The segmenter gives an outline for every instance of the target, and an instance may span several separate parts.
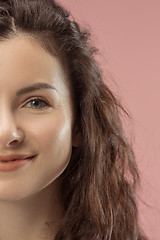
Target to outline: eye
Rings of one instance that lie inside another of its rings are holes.
[[[42,109],[50,106],[49,105],[46,101],[45,101],[39,98],[35,98],[33,99],[32,99],[25,104],[26,107],[38,109]]]

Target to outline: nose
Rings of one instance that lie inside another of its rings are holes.
[[[23,142],[24,138],[24,133],[17,125],[17,124],[16,120],[12,114],[6,111],[4,112],[3,110],[3,114],[0,110],[0,149],[8,148],[11,147],[16,146],[19,144]]]

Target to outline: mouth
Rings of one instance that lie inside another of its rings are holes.
[[[36,156],[35,154],[34,156],[31,156],[23,159],[19,159],[5,160],[1,160],[0,162],[8,162],[19,161],[26,160],[30,160]]]

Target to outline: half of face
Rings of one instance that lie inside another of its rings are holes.
[[[67,77],[59,60],[45,51],[36,40],[30,39],[25,36],[18,36],[14,38],[0,43],[0,73],[1,71],[0,80],[0,160],[5,156],[10,156],[15,154],[31,156],[36,156],[26,161],[21,167],[4,171],[0,164],[0,199],[10,199],[15,200],[24,198],[40,191],[58,178],[67,166],[70,160],[72,152],[72,146],[78,146],[80,142],[80,138],[77,126],[74,121],[73,101],[71,92],[67,82]]]

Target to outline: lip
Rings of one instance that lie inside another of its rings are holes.
[[[22,160],[33,157],[34,156],[36,155],[22,154],[12,154],[10,155],[0,155],[0,160],[1,162],[5,161],[9,161]]]
[[[5,156],[3,156],[3,160],[0,161],[0,172],[9,172],[13,171],[29,166],[35,159],[37,155],[31,155],[33,156],[29,155],[9,155]],[[4,158],[5,157],[5,159],[9,159],[11,160],[4,160]],[[2,156],[0,156],[1,158],[2,160]],[[15,158],[16,156],[16,160]]]

